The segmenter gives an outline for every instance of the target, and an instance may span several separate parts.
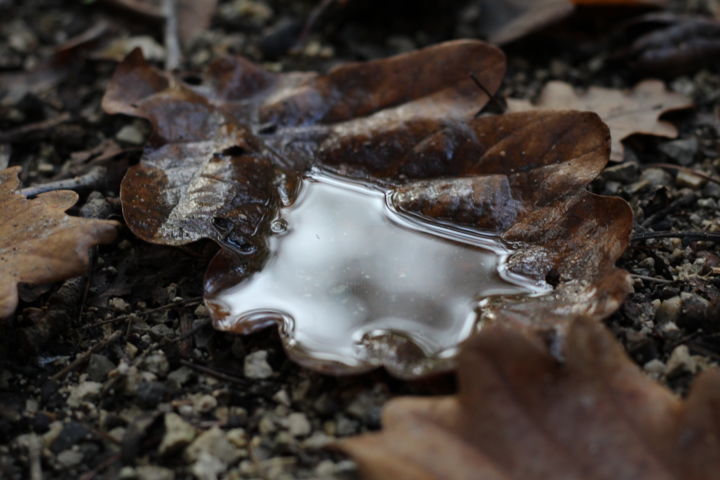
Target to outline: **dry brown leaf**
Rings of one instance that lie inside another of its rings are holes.
[[[0,289],[0,319],[12,314],[18,302],[17,283],[47,283],[83,274],[88,266],[88,248],[97,244],[113,242],[118,224],[112,221],[86,219],[68,216],[64,212],[77,202],[77,194],[71,191],[55,191],[42,194],[30,200],[17,192],[19,185],[18,166],[0,171]]]
[[[571,85],[558,81],[549,82],[544,88],[534,105],[525,100],[509,99],[509,110],[515,112],[536,109],[593,111],[599,115],[610,128],[612,139],[611,161],[623,161],[623,151],[622,140],[634,134],[655,135],[674,139],[678,134],[676,127],[668,122],[659,119],[662,115],[671,111],[691,108],[693,104],[691,99],[681,94],[668,91],[661,80],[646,80],[636,85],[630,92],[593,86],[583,93],[577,93]]]
[[[584,187],[606,166],[610,133],[595,114],[576,112],[529,112],[473,119],[474,114],[488,99],[468,78],[471,72],[492,92],[498,87],[504,70],[503,56],[497,49],[481,42],[464,40],[447,43],[384,60],[340,66],[324,76],[311,73],[270,74],[240,57],[223,60],[212,65],[199,86],[185,85],[175,77],[150,67],[136,51],[119,66],[102,102],[107,112],[146,117],[155,130],[142,162],[128,171],[120,193],[128,226],[142,239],[174,246],[209,237],[224,247],[211,263],[206,276],[205,293],[218,328],[245,333],[254,327],[233,319],[213,303],[219,292],[239,283],[262,268],[267,258],[271,223],[282,203],[291,203],[301,176],[313,166],[391,190],[394,206],[403,212],[496,234],[515,250],[506,264],[510,272],[553,283],[558,288],[544,297],[497,297],[483,307],[482,318],[487,323],[500,319],[531,328],[556,329],[560,335],[566,325],[546,323],[544,313],[562,311],[565,323],[578,316],[601,318],[614,310],[630,288],[628,274],[612,266],[626,246],[632,221],[630,210],[624,201],[592,195]],[[373,339],[384,354],[362,360],[355,358],[331,364],[307,356],[289,328],[282,328],[284,344],[293,358],[310,366],[344,372],[359,371],[383,365],[398,376],[412,376],[452,367],[453,358],[428,355],[413,347],[414,334],[424,327],[420,323],[400,341],[398,335]]]
[[[341,441],[339,446],[357,460],[364,479],[523,480],[567,479],[600,480],[714,480],[720,468],[720,370],[707,371],[699,376],[687,400],[682,400],[649,378],[627,357],[622,348],[601,324],[580,319],[571,326],[566,340],[558,344],[536,335],[528,336],[500,324],[483,331],[463,346],[459,369],[460,394],[438,398],[404,398],[392,400],[383,410],[383,430]]]

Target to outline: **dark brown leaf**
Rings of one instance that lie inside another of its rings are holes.
[[[88,248],[101,243],[108,243],[114,240],[118,224],[112,221],[83,219],[66,215],[64,211],[71,207],[77,200],[77,194],[70,191],[55,191],[39,195],[30,201],[17,192],[19,181],[17,177],[19,168],[13,167],[0,172],[0,226],[0,312],[0,319],[12,314],[18,302],[17,283],[47,283],[83,274],[88,266]]]
[[[240,58],[223,60],[210,67],[201,86],[191,87],[148,66],[137,51],[121,64],[102,102],[106,111],[148,118],[155,129],[141,164],[129,170],[120,192],[128,226],[141,238],[158,243],[177,245],[208,237],[225,247],[213,260],[206,275],[206,298],[219,328],[245,333],[256,326],[239,322],[212,299],[260,269],[267,258],[270,223],[281,206],[292,203],[301,177],[313,165],[347,178],[370,182],[392,192],[391,203],[403,213],[497,235],[515,250],[506,263],[509,272],[556,285],[552,294],[540,297],[496,297],[481,308],[484,322],[501,319],[532,328],[553,329],[561,335],[566,324],[549,324],[544,319],[547,312],[563,311],[566,323],[581,315],[600,319],[614,310],[629,289],[628,275],[612,266],[625,247],[632,222],[629,208],[622,200],[593,196],[583,189],[605,166],[609,150],[609,131],[595,114],[576,112],[526,112],[494,117],[471,118],[488,99],[467,76],[473,72],[492,93],[498,87],[504,68],[502,53],[493,47],[476,41],[456,41],[384,60],[340,66],[324,76],[311,73],[271,74]],[[287,348],[293,357],[309,366],[343,372],[366,370],[383,364],[398,376],[413,376],[452,367],[452,358],[429,357],[413,343],[415,333],[403,331],[375,339],[376,353],[364,358],[325,362],[317,358],[309,361],[302,345],[292,339],[293,331],[283,328]]]
[[[720,400],[720,370],[707,371],[698,378],[687,400],[683,401],[645,375],[627,356],[609,332],[600,324],[583,319],[570,326],[567,340],[548,346],[540,336],[523,334],[506,326],[495,326],[483,331],[463,345],[459,368],[460,394],[439,398],[405,398],[393,400],[383,410],[383,432],[362,435],[341,442],[340,447],[355,458],[365,479],[518,479],[527,480],[557,478],[597,480],[714,479],[720,466],[720,422],[716,413]]]
[[[644,73],[664,77],[673,77],[694,72],[704,67],[710,67],[716,64],[716,60],[720,55],[720,20],[695,16],[682,16],[669,13],[647,15],[632,23],[632,27],[647,25],[652,27],[651,31],[636,38],[629,47],[620,52],[616,55],[627,62],[635,69]]]
[[[479,0],[481,9],[479,27],[479,32],[490,41],[501,45],[517,39],[557,22],[572,13],[575,6],[592,7],[628,7],[661,6],[667,4],[667,0]]]

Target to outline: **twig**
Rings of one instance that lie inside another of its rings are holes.
[[[4,132],[0,132],[0,143],[10,143],[24,140],[41,131],[48,130],[58,125],[66,122],[72,117],[67,112],[49,119],[24,125]]]
[[[173,338],[164,340],[160,342],[156,342],[152,344],[132,361],[133,365],[136,366],[140,364],[150,353],[173,343],[179,342],[192,335],[209,324],[209,319],[205,319],[204,321],[200,322],[191,330],[183,334]],[[101,391],[101,395],[105,395],[124,375],[117,375],[110,378],[103,384]]]
[[[92,470],[86,473],[80,477],[80,480],[91,480],[98,474],[102,471],[107,468],[114,463],[118,462],[121,458],[121,454],[115,454],[110,456],[104,460]]]
[[[310,13],[306,22],[292,50],[299,50],[306,42],[316,23],[322,15],[331,5],[338,0],[322,0]]]
[[[703,232],[699,231],[681,232],[676,232],[662,231],[660,232],[648,232],[635,234],[631,238],[631,242],[637,242],[650,239],[667,238],[680,238],[689,241],[701,241],[720,242],[720,233]]]
[[[49,378],[52,380],[57,381],[61,379],[70,372],[85,362],[91,355],[118,340],[122,335],[122,331],[115,331],[112,335],[97,343],[87,350],[64,368]]]
[[[30,468],[30,480],[42,480],[43,476],[42,472],[41,457],[41,449],[42,449],[40,440],[36,434],[31,434],[29,440],[28,453]]]
[[[670,280],[664,279],[665,278],[654,277],[638,274],[631,274],[631,277],[636,278],[642,280],[665,284],[670,283],[674,283]]]
[[[470,77],[478,88],[479,88],[488,96],[488,100],[492,102],[499,108],[501,113],[504,113],[507,109],[507,104],[503,103],[481,83],[474,73],[470,73]],[[476,118],[479,116],[483,109],[482,108],[473,116]]]
[[[107,169],[101,166],[97,166],[90,169],[86,174],[68,179],[54,181],[25,188],[20,191],[21,194],[28,197],[51,191],[62,190],[71,190],[95,188],[99,187],[106,177]]]
[[[166,54],[165,69],[169,71],[177,69],[181,62],[182,56],[182,52],[179,39],[178,20],[178,10],[177,0],[164,0],[163,7],[165,18],[165,42]]]
[[[720,178],[715,177],[698,171],[693,169],[681,166],[665,163],[650,163],[648,164],[644,164],[648,167],[654,167],[667,169],[679,171],[687,173],[717,184],[720,184]]]
[[[97,327],[116,322],[128,319],[134,316],[142,316],[172,308],[178,306],[192,305],[201,301],[203,297],[195,297],[188,299],[184,299],[180,301],[174,302],[161,306],[138,312],[133,312],[97,322],[81,327],[81,330]]]
[[[187,360],[181,359],[180,361],[181,365],[182,365],[215,378],[225,381],[245,386],[249,384],[248,380],[230,375],[213,369],[208,367],[191,362]]]

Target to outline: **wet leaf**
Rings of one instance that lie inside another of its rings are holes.
[[[624,60],[633,68],[642,72],[663,77],[672,77],[693,72],[705,67],[711,67],[720,55],[720,20],[705,17],[681,15],[669,13],[647,14],[629,24],[634,28],[649,27],[650,31],[638,36],[629,47],[619,51],[616,57]]]
[[[86,31],[79,35],[68,40],[55,48],[51,57],[43,61],[32,70],[24,72],[0,72],[0,100],[4,104],[12,104],[18,102],[28,93],[40,93],[53,87],[66,78],[83,62],[90,50],[96,46],[99,42],[109,31],[110,27],[105,22],[98,22]]]
[[[259,228],[260,219],[269,220],[268,211],[277,207],[278,198],[271,187],[285,168],[303,170],[313,163],[318,152],[332,158],[337,139],[348,136],[352,129],[366,133],[369,129],[398,128],[410,121],[434,122],[469,117],[487,102],[487,96],[474,86],[468,74],[475,72],[490,91],[496,90],[504,74],[504,55],[494,47],[475,41],[457,41],[380,61],[342,65],[326,75],[295,72],[280,74],[270,73],[239,57],[222,60],[210,66],[204,86],[194,88],[149,66],[137,50],[120,65],[102,101],[107,113],[122,113],[147,118],[153,125],[152,149],[148,150],[141,164],[129,170],[121,191],[125,218],[135,234],[148,241],[178,246],[204,237],[227,243],[227,238],[238,242]],[[238,224],[227,230],[228,223]],[[433,67],[443,64],[441,71]]]
[[[615,6],[626,7],[649,6],[662,6],[666,4],[667,0],[479,0],[481,10],[480,17],[479,32],[490,41],[500,45],[511,42],[554,23],[566,17],[573,12],[575,6]]]
[[[459,362],[460,394],[438,398],[403,398],[390,401],[383,410],[383,431],[341,441],[340,446],[358,462],[363,479],[519,479],[528,480],[554,478],[613,479],[713,479],[720,467],[720,426],[716,413],[720,398],[720,371],[714,370],[700,374],[687,400],[680,399],[645,375],[626,355],[622,348],[601,324],[581,320],[571,325],[566,341],[547,344],[546,339],[497,325],[482,332],[464,344]]]
[[[111,242],[115,237],[118,223],[110,221],[84,219],[70,216],[63,213],[77,201],[77,194],[70,191],[55,191],[42,194],[33,199],[27,199],[17,191],[19,184],[18,176],[19,168],[15,167],[0,171],[0,202],[1,208],[0,235],[0,319],[12,314],[18,302],[17,283],[47,283],[83,274],[88,266],[88,248],[98,244]]]
[[[610,128],[612,139],[611,161],[623,161],[623,151],[622,140],[634,134],[655,135],[674,139],[678,134],[676,127],[668,122],[659,119],[662,115],[671,111],[692,108],[692,100],[684,95],[668,91],[663,82],[656,80],[644,80],[628,92],[600,87],[591,87],[587,91],[579,93],[569,84],[558,81],[549,82],[544,88],[534,105],[525,100],[510,99],[509,104],[510,111],[523,111],[531,109],[542,109],[559,110],[570,109],[596,112]]]
[[[514,250],[505,263],[509,272],[537,281],[547,280],[556,287],[551,294],[539,297],[497,296],[482,306],[481,320],[487,324],[500,319],[531,328],[555,329],[561,336],[566,324],[545,322],[545,313],[562,311],[565,323],[579,316],[601,318],[612,312],[629,290],[628,274],[612,266],[626,246],[632,220],[629,208],[623,200],[594,196],[584,188],[604,167],[609,153],[609,131],[595,114],[578,112],[527,112],[472,119],[487,98],[468,77],[473,72],[490,92],[497,90],[505,67],[499,50],[478,41],[455,41],[384,60],[339,66],[326,75],[310,73],[271,74],[238,57],[212,64],[200,86],[190,86],[149,66],[136,51],[121,64],[103,99],[104,110],[147,118],[155,131],[141,163],[129,170],[121,189],[124,215],[133,233],[150,242],[178,245],[208,237],[223,246],[206,273],[205,295],[218,328],[243,333],[258,327],[257,322],[245,322],[219,305],[218,296],[262,268],[268,257],[271,222],[282,206],[293,204],[302,177],[314,166],[347,179],[359,180],[386,191],[396,210],[425,222],[443,222],[496,237]],[[294,359],[312,367],[337,372],[356,372],[383,365],[398,376],[411,377],[453,367],[453,355],[418,347],[440,320],[431,316],[411,328],[375,334],[370,344],[345,358],[329,360],[327,355],[310,355],[298,337],[307,334],[293,330],[285,319],[279,319],[286,349]]]

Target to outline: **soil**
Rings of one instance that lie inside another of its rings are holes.
[[[448,393],[454,389],[452,377],[412,383],[397,381],[381,371],[341,379],[304,370],[287,359],[273,330],[240,337],[213,331],[202,299],[202,273],[216,247],[206,242],[177,249],[145,244],[124,228],[115,244],[96,248],[89,276],[52,285],[21,287],[22,302],[15,316],[5,322],[0,339],[0,478],[11,479],[356,478],[354,462],[326,446],[337,438],[379,428],[381,407],[396,395]],[[720,73],[705,69],[666,78],[669,87],[694,98],[696,109],[668,116],[681,130],[677,140],[637,135],[626,141],[625,162],[610,166],[590,187],[597,193],[618,195],[630,202],[635,214],[635,239],[619,263],[633,275],[635,291],[606,323],[646,372],[683,396],[698,372],[720,361],[720,254],[716,237],[687,233],[719,231],[720,169]],[[21,165],[24,187],[84,174],[94,165],[112,166],[104,180],[84,189],[72,214],[122,220],[117,187],[125,166],[138,160],[148,125],[126,117],[103,115],[99,102],[116,62],[96,58],[103,42],[126,35],[145,35],[162,45],[161,23],[112,9],[100,0],[0,0],[0,73],[29,71],[47,63],[55,47],[105,21],[111,26],[74,62],[53,67],[63,75],[13,98],[0,100],[0,133],[14,133],[8,141],[0,134],[0,166]],[[339,62],[383,57],[452,38],[476,37],[477,4],[471,1],[433,2],[413,2],[412,12],[403,1],[353,2],[322,17],[299,52],[287,52],[315,2],[272,0],[221,0],[211,27],[189,45],[182,67],[190,77],[215,57],[238,53],[278,70],[326,68]],[[646,75],[612,59],[625,40],[617,28],[630,17],[627,11],[582,16],[506,47],[509,68],[502,95],[532,99],[548,79],[564,80],[578,87],[594,85],[628,89]],[[671,1],[670,12],[710,14],[717,5],[710,1]],[[674,232],[663,238],[649,238],[651,232]],[[715,177],[709,180],[687,173],[691,170]],[[123,148],[119,154],[110,149],[109,139]],[[32,126],[19,134],[17,127]]]

